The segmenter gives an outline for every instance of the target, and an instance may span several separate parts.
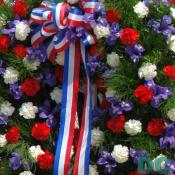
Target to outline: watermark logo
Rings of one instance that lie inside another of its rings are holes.
[[[146,157],[144,157],[138,158],[138,171],[140,174],[145,173],[150,173],[154,171],[155,171],[161,174],[167,174],[169,171],[169,169],[165,167],[165,163],[166,165],[170,160],[169,161],[166,157],[162,156],[160,157],[159,157],[155,159],[154,160],[153,162],[150,158]]]

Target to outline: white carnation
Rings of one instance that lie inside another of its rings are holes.
[[[129,151],[128,147],[120,145],[115,145],[114,148],[113,153],[112,151],[111,155],[115,160],[117,163],[123,163],[127,161],[128,161],[129,157]]]
[[[52,100],[53,100],[58,104],[61,102],[62,98],[62,90],[57,87],[54,88],[54,89],[50,94]]]
[[[174,19],[175,17],[175,8],[171,7],[170,9],[171,15]]]
[[[7,67],[5,71],[3,76],[4,80],[5,83],[8,84],[12,84],[17,82],[19,77],[19,72],[15,69],[12,67]]]
[[[131,119],[125,123],[125,130],[127,133],[128,134],[132,136],[133,136],[141,132],[142,130],[142,123],[138,120]]]
[[[139,68],[138,73],[139,78],[142,78],[140,79],[144,78],[146,81],[154,79],[157,75],[157,66],[155,64],[149,63],[143,63],[143,65]]]
[[[97,166],[95,165],[89,165],[89,175],[99,175],[99,174],[97,170]]]
[[[107,55],[107,62],[109,66],[114,67],[114,68],[118,66],[120,62],[119,55],[117,53],[113,52],[112,53]]]
[[[170,110],[169,110],[167,114],[168,118],[172,121],[175,122],[175,108],[174,108]]]
[[[0,147],[4,147],[7,143],[6,136],[4,135],[0,135]]]
[[[28,60],[26,56],[23,60],[23,63],[28,70],[33,71],[37,70],[40,65],[40,61],[39,60],[31,61]]]
[[[116,95],[116,91],[110,88],[107,88],[107,90],[105,94],[105,95],[107,98],[110,97],[114,97]]]
[[[174,52],[175,52],[175,35],[173,35],[167,40],[169,41],[167,41],[169,45],[169,49]]]
[[[38,155],[44,154],[44,151],[42,150],[40,145],[36,145],[38,146],[31,146],[29,149],[29,153],[33,161],[33,162],[37,162],[37,159]]]
[[[149,8],[142,2],[141,1],[137,3],[133,8],[134,8],[134,12],[138,15],[139,18],[143,18],[147,16],[149,12]]]
[[[20,117],[21,116],[22,116],[26,119],[33,119],[37,116],[35,115],[38,111],[38,108],[35,106],[34,106],[32,102],[26,102],[25,104],[24,102],[19,110]]]
[[[67,0],[68,3],[73,4],[77,3],[79,0]]]
[[[22,172],[18,175],[35,175],[30,171],[23,171],[25,172]]]
[[[94,30],[94,32],[97,38],[100,39],[100,38],[109,36],[110,34],[109,26],[96,25],[93,30]]]
[[[29,25],[23,22],[19,22],[16,26],[15,36],[17,40],[22,41],[26,40],[26,39],[30,32],[30,28]]]
[[[55,62],[59,65],[64,66],[64,62],[65,52],[58,54],[55,60]]]
[[[98,128],[94,128],[92,131],[92,135],[91,142],[93,146],[100,147],[102,143],[103,143],[105,139],[104,134],[105,133]]]
[[[6,101],[0,105],[0,111],[6,115],[8,116],[12,116],[12,115],[15,110],[15,109],[10,102]]]

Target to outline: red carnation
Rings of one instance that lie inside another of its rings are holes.
[[[122,43],[122,44],[129,45],[133,45],[139,40],[140,36],[136,30],[132,28],[127,28],[123,29],[123,30],[120,35],[120,39]]]
[[[9,45],[10,41],[10,38],[6,35],[1,35],[0,38],[0,52],[2,53],[6,53],[8,50]]]
[[[23,44],[18,44],[20,45],[16,45],[12,50],[15,55],[22,59],[27,55],[27,51]]]
[[[108,120],[107,124],[107,128],[111,129],[114,133],[118,133],[117,134],[122,132],[124,128],[125,120],[125,116],[121,115],[123,116],[116,117],[112,117],[112,118]]]
[[[46,170],[51,169],[53,165],[54,157],[52,153],[51,154],[48,150],[46,151],[44,152],[46,153],[38,155],[37,160],[38,160],[38,164],[40,168],[41,169]]]
[[[20,17],[25,17],[27,14],[29,7],[28,9],[28,5],[25,1],[19,0],[20,1],[16,1],[13,5],[12,7],[14,15],[18,15]]]
[[[175,4],[175,0],[170,0],[171,5],[172,4]]]
[[[151,89],[142,85],[141,85],[135,90],[134,95],[137,99],[138,97],[139,102],[144,105],[148,103],[153,97],[153,93]]]
[[[144,173],[140,174],[138,172],[138,170],[134,170],[136,171],[131,171],[130,170],[129,175],[145,175],[147,174],[142,174]]]
[[[111,105],[111,103],[106,100],[103,100],[100,105],[100,108],[103,110],[108,109]]]
[[[2,0],[0,0],[0,5],[4,3],[4,1]]]
[[[50,135],[51,129],[47,126],[46,122],[42,122],[44,123],[35,123],[34,128],[33,126],[31,135],[37,140],[43,141],[48,139],[49,135]]]
[[[34,79],[29,79],[31,78],[27,79],[22,83],[22,92],[28,96],[35,96],[40,89],[40,85],[38,81]]]
[[[99,50],[99,44],[97,43],[93,45],[89,47],[89,48],[88,52],[90,56],[94,56],[99,55],[100,51]]]
[[[152,136],[161,136],[163,134],[165,127],[164,121],[161,119],[155,119],[155,118],[151,120],[148,124],[147,129],[148,133]]]
[[[18,141],[20,137],[19,129],[15,127],[12,127],[6,134],[6,138],[9,143],[14,143],[18,142]]]
[[[111,24],[114,22],[119,22],[120,18],[121,20],[121,15],[119,11],[116,9],[107,9],[106,12],[106,17],[107,21]]]
[[[105,93],[106,92],[106,88],[105,83],[103,78],[96,78],[95,83],[96,81],[97,88],[101,93]]]
[[[173,80],[175,80],[175,67],[171,65],[167,65],[169,66],[164,67],[163,72],[164,75]]]
[[[64,70],[62,66],[58,66],[55,68],[55,72],[54,72],[56,77],[58,81],[62,82],[63,80],[63,76]]]

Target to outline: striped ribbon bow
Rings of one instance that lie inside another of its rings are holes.
[[[73,142],[75,121],[76,117],[78,96],[79,83],[80,61],[82,58],[86,74],[85,94],[84,101],[81,123],[80,134],[77,148],[75,157],[73,175],[89,175],[89,161],[90,153],[91,131],[92,113],[91,92],[90,73],[87,64],[87,51],[86,46],[96,43],[96,37],[92,33],[93,22],[85,23],[84,20],[84,16],[88,14],[93,14],[95,7],[98,3],[97,0],[85,0],[80,2],[79,3],[79,7],[70,6],[68,3],[64,2],[50,5],[34,9],[31,14],[31,22],[39,25],[33,30],[33,34],[31,40],[33,46],[39,45],[46,39],[50,41],[47,48],[47,52],[49,59],[53,62],[56,54],[64,51],[65,55],[64,75],[63,86],[61,117],[59,133],[59,136],[55,158],[53,175],[68,175],[69,168],[70,164],[70,158]],[[66,32],[71,29],[81,29],[82,27],[85,28],[84,34],[72,42],[69,41],[67,35],[66,37]]]

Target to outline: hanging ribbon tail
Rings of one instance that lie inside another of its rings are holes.
[[[62,101],[61,118],[60,125],[59,136],[55,158],[54,166],[54,170],[53,174],[56,175],[68,175],[70,159],[71,152],[73,141],[75,122],[76,118],[77,106],[78,98],[79,80],[79,76],[80,62],[81,54],[79,41],[77,40],[76,42],[69,45],[65,52],[65,60],[64,71],[63,90]]]
[[[73,175],[89,175],[89,170],[90,152],[91,137],[92,119],[92,103],[91,90],[90,73],[89,68],[87,65],[87,60],[88,56],[87,55],[87,51],[85,48],[84,44],[81,41],[81,52],[84,65],[86,73],[86,79],[84,103],[81,126],[79,139],[75,157],[74,170]]]

